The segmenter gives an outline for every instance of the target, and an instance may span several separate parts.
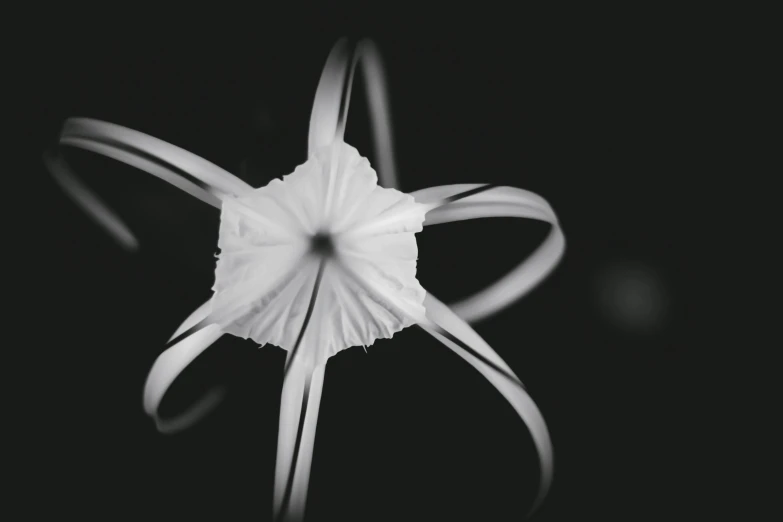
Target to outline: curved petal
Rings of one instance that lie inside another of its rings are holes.
[[[305,359],[296,358],[285,377],[281,397],[280,415],[273,505],[275,520],[292,521],[301,521],[304,517],[314,446],[316,428],[324,381],[325,365],[319,365],[314,368],[310,367]]]
[[[538,507],[545,497],[550,487],[553,475],[553,450],[546,423],[537,407],[526,391],[520,380],[500,357],[476,332],[445,305],[430,294],[426,295],[425,302],[427,321],[420,323],[421,327],[473,366],[504,396],[528,427],[539,455],[540,463],[540,484],[538,494],[530,513]]]
[[[73,138],[80,138],[104,143],[134,152],[140,157],[152,158],[170,165],[203,184],[211,191],[217,194],[224,194],[238,197],[251,190],[251,186],[218,166],[181,148],[143,133],[113,123],[87,118],[69,118],[65,123],[60,136],[60,142]]]
[[[92,191],[79,181],[63,158],[53,151],[46,151],[43,156],[44,164],[60,187],[95,221],[126,250],[134,251],[138,249],[138,240],[125,223],[98,198]]]
[[[223,333],[219,326],[213,324],[194,332],[160,354],[154,363],[147,378],[144,389],[144,411],[154,419],[159,430],[165,433],[172,433],[186,428],[199,420],[215,406],[220,398],[218,393],[212,392],[183,414],[171,420],[164,420],[159,418],[157,413],[160,402],[170,386],[180,373],[199,355],[216,341]]]
[[[209,204],[219,208],[221,197],[236,196],[252,191],[252,187],[219,167],[185,150],[137,131],[106,122],[84,118],[72,118],[65,121],[58,143],[99,153],[138,168],[164,180]],[[125,248],[134,249],[137,244],[136,239],[122,220],[101,201],[99,197],[85,187],[76,177],[62,157],[53,150],[44,154],[44,163],[63,190],[90,216]]]
[[[187,330],[206,320],[212,309],[212,299],[210,298],[189,315],[177,329],[168,341],[170,342],[187,331]]]
[[[544,199],[534,193],[513,187],[489,187],[484,191],[459,199],[459,194],[482,188],[477,184],[461,184],[428,188],[411,193],[418,202],[426,204],[431,208],[426,217],[424,226],[485,217],[516,217],[543,220],[553,225],[548,236],[535,252],[507,274],[483,290],[465,299],[449,305],[459,317],[472,322],[485,318],[511,304],[529,292],[551,272],[562,257],[565,247],[565,239],[554,211]]]
[[[369,40],[362,40],[352,48],[346,39],[341,39],[333,48],[324,67],[317,89],[311,115],[308,142],[308,155],[312,155],[317,149],[343,137],[356,65],[361,62],[364,72],[364,81],[369,108],[369,116],[373,130],[374,144],[377,160],[377,169],[381,185],[388,188],[398,188],[398,181],[394,156],[392,129],[386,81],[383,64],[377,46]]]
[[[311,113],[308,136],[308,157],[312,156],[317,150],[332,143],[336,137],[339,119],[342,114],[341,109],[345,89],[350,88],[351,82],[346,82],[346,77],[349,73],[348,67],[352,60],[347,40],[343,37],[333,47],[328,57],[321,75],[315,96]]]
[[[83,149],[103,155],[132,166],[158,177],[206,203],[216,208],[220,208],[220,199],[201,184],[195,182],[163,162],[159,162],[152,158],[147,158],[140,156],[133,151],[128,151],[110,144],[79,137],[68,137],[61,139],[60,144]],[[78,200],[76,204],[82,204]]]

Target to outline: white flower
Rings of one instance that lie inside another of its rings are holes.
[[[173,432],[192,424],[216,402],[212,396],[178,419],[159,419],[156,412],[161,399],[180,371],[225,333],[280,347],[288,352],[282,393],[274,497],[275,515],[286,520],[303,519],[316,426],[327,358],[351,346],[370,346],[377,338],[388,338],[407,326],[418,325],[472,365],[496,387],[528,425],[541,460],[541,486],[533,509],[544,499],[552,478],[552,448],[545,422],[517,376],[467,323],[493,314],[524,295],[553,269],[564,251],[564,239],[552,208],[541,197],[517,188],[469,184],[434,187],[407,194],[398,192],[383,71],[377,49],[365,40],[352,49],[341,40],[329,56],[317,90],[310,123],[308,160],[289,175],[257,190],[217,166],[182,149],[136,131],[105,122],[80,118],[66,120],[59,143],[82,148],[120,160],[161,178],[221,210],[218,258],[213,296],[182,323],[152,367],[144,390],[144,406],[163,432]],[[553,224],[549,237],[532,256],[485,290],[449,307],[427,293],[416,279],[417,245],[415,235],[423,226],[476,218],[509,216],[543,220]],[[354,69],[359,60],[363,64],[383,188],[369,162],[343,139]],[[137,241],[126,225],[77,179],[55,150],[45,154],[45,161],[56,180],[79,205],[127,249],[136,249]]]
[[[371,345],[377,338],[388,338],[401,329],[423,320],[425,291],[416,279],[417,246],[414,233],[421,230],[427,207],[399,191],[378,186],[375,172],[355,148],[338,140],[320,148],[291,174],[238,198],[226,201],[222,209],[219,244],[220,251],[211,309],[214,317],[228,333],[253,340],[262,345],[269,343],[306,358],[311,366],[325,364],[329,357],[349,347]]]

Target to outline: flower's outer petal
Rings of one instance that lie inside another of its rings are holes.
[[[336,43],[329,54],[318,84],[311,113],[308,137],[308,156],[314,154],[316,150],[329,145],[335,140],[345,89],[349,88],[350,82],[346,82],[349,71],[349,66],[352,60],[352,54],[347,39],[343,38]]]
[[[111,123],[87,118],[70,118],[65,122],[60,138],[61,142],[71,138],[79,138],[102,142],[120,148],[133,150],[140,156],[146,156],[155,158],[185,172],[206,186],[211,192],[239,197],[253,188],[248,184],[216,165],[181,148],[143,133]]]
[[[354,74],[357,63],[361,63],[364,70],[363,74],[369,107],[369,117],[372,125],[378,173],[381,186],[389,188],[398,188],[398,182],[394,154],[391,120],[384,68],[377,46],[370,40],[362,40],[352,47],[345,38],[336,43],[327,59],[317,88],[311,115],[308,142],[308,155],[312,154],[321,147],[326,146],[337,140],[342,140],[350,101]]]
[[[138,168],[164,180],[205,202],[216,207],[220,207],[220,197],[241,195],[252,189],[249,185],[217,166],[180,148],[142,133],[106,122],[84,118],[71,118],[65,122],[60,137],[60,144],[84,149],[104,155]],[[137,248],[138,242],[123,221],[78,180],[62,157],[54,150],[44,154],[44,163],[63,190],[91,217],[124,247],[131,250]]]
[[[410,193],[418,202],[427,206],[429,210],[424,225],[429,225],[475,218],[469,210],[491,208],[486,204],[507,205],[515,207],[517,215],[511,217],[526,217],[543,220],[548,222],[557,221],[556,215],[547,201],[535,193],[514,187],[480,184],[453,184],[426,188]],[[471,194],[466,197],[462,194]],[[459,213],[453,210],[460,209]],[[484,189],[481,193],[477,191]]]
[[[193,312],[183,322],[174,333],[169,340],[170,342],[191,328],[205,320],[208,316],[211,310],[211,298],[201,305]]]
[[[62,140],[61,144],[94,152],[128,164],[162,179],[202,201],[216,208],[220,208],[220,199],[209,191],[205,187],[182,175],[168,166],[151,158],[140,156],[133,152],[102,142],[79,137],[69,137]]]
[[[539,491],[530,513],[538,507],[545,497],[550,487],[553,475],[553,450],[547,426],[539,410],[526,391],[520,380],[500,357],[472,328],[441,302],[428,293],[425,302],[427,321],[422,322],[420,326],[473,366],[503,395],[526,424],[529,429],[538,452],[540,463],[540,482]]]
[[[165,433],[170,433],[184,429],[196,422],[215,406],[219,401],[221,393],[211,392],[182,415],[172,420],[164,420],[159,418],[157,413],[159,404],[167,390],[179,374],[199,355],[216,341],[224,333],[219,326],[213,324],[201,329],[186,337],[159,355],[148,374],[144,389],[144,409],[146,413],[154,418],[159,430]]]
[[[318,365],[313,369],[305,359],[297,359],[293,363],[284,380],[281,401],[273,504],[275,520],[291,521],[303,521],[314,448],[315,434],[324,380],[325,365]]]
[[[428,225],[487,217],[515,217],[535,219],[545,221],[552,225],[552,229],[542,245],[531,255],[506,275],[483,290],[470,297],[449,305],[456,314],[467,321],[474,322],[489,316],[511,304],[529,292],[549,275],[562,257],[565,247],[565,239],[554,211],[544,199],[534,193],[513,187],[496,187],[441,206],[437,203],[480,186],[475,184],[463,184],[427,188],[412,193],[418,202],[430,206],[424,225]]]
[[[118,242],[120,246],[130,251],[138,250],[138,240],[125,223],[98,198],[91,190],[81,183],[61,156],[51,151],[47,151],[44,155],[44,163],[55,180],[68,195],[113,238]]]

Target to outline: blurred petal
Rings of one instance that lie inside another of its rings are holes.
[[[212,206],[220,207],[220,198],[228,195],[235,196],[253,189],[249,185],[217,166],[180,148],[142,133],[110,123],[83,118],[73,118],[66,121],[60,136],[60,144],[81,148],[107,156],[145,171],[166,181]],[[44,163],[65,192],[89,215],[125,248],[134,249],[137,244],[136,239],[120,218],[78,180],[62,157],[53,150],[44,155]]]
[[[280,416],[274,492],[274,515],[276,520],[291,521],[300,521],[304,518],[317,421],[323,387],[325,365],[320,365],[312,369],[304,359],[296,359],[285,377],[281,397]]]
[[[171,418],[166,418],[154,417],[155,421],[156,427],[160,433],[167,434],[173,434],[189,428],[200,421],[216,408],[222,401],[225,395],[225,390],[221,387],[215,387],[208,391],[185,411]]]
[[[357,63],[361,62],[364,69],[363,75],[366,88],[370,122],[373,130],[374,144],[377,160],[377,168],[381,186],[389,188],[398,188],[398,183],[394,155],[392,129],[385,75],[382,61],[376,45],[369,40],[363,40],[354,46],[350,45],[346,39],[341,39],[333,48],[324,67],[316,93],[311,116],[308,143],[308,155],[312,154],[319,148],[330,144],[336,139],[343,140],[354,74]]]
[[[216,341],[224,332],[216,325],[210,325],[184,338],[176,344],[159,355],[151,369],[144,387],[144,409],[147,414],[153,417],[160,431],[169,433],[186,428],[199,420],[218,402],[219,398],[214,392],[209,394],[186,412],[174,419],[168,420],[163,420],[158,417],[158,408],[161,400],[170,386],[180,373],[199,355]]]
[[[411,193],[418,201],[433,208],[427,214],[424,225],[428,225],[488,217],[516,217],[542,220],[552,224],[552,229],[542,245],[531,255],[510,272],[487,288],[465,299],[449,305],[459,317],[472,322],[485,318],[511,304],[529,292],[549,274],[562,257],[565,247],[565,240],[555,214],[546,200],[531,192],[512,187],[492,187],[488,190],[451,202],[447,201],[462,193],[482,186],[477,184],[462,184],[428,188]]]
[[[391,115],[386,77],[383,62],[377,46],[370,40],[365,39],[359,43],[357,52],[363,68],[363,75],[369,109],[368,113],[373,131],[376,161],[380,185],[389,188],[398,188],[399,184],[394,153]]]
[[[500,357],[472,328],[441,302],[428,293],[425,302],[427,321],[420,323],[421,327],[473,366],[504,396],[528,427],[539,455],[540,465],[540,483],[538,495],[530,512],[534,511],[544,499],[551,484],[553,473],[553,450],[546,423],[537,407],[525,390],[520,380]]]
[[[131,251],[138,250],[138,240],[123,221],[100,200],[94,193],[81,183],[61,156],[51,151],[47,151],[44,155],[44,163],[57,183],[76,203],[114,239],[124,248]]]
[[[220,208],[220,198],[208,191],[204,186],[185,176],[164,163],[158,162],[152,158],[147,158],[140,156],[135,152],[126,150],[107,143],[79,137],[69,137],[61,139],[61,144],[83,149],[103,155],[130,165],[162,179],[202,201],[216,208]],[[82,204],[79,200],[76,204]]]

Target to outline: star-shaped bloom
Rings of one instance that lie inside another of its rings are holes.
[[[220,209],[219,251],[212,297],[183,322],[152,367],[144,391],[144,407],[164,433],[187,427],[208,411],[215,401],[205,400],[178,419],[160,419],[157,413],[159,402],[181,371],[225,333],[286,349],[275,477],[274,512],[282,520],[301,520],[304,514],[315,433],[327,359],[340,351],[357,346],[366,347],[409,326],[418,325],[472,365],[494,385],[527,424],[539,453],[541,484],[533,509],[544,499],[552,478],[552,449],[546,424],[518,377],[499,356],[466,322],[481,319],[511,304],[538,283],[556,266],[564,249],[564,239],[553,211],[544,199],[523,189],[473,184],[438,186],[406,194],[397,190],[385,81],[379,55],[373,44],[365,40],[352,48],[341,40],[329,56],[316,93],[311,119],[307,160],[288,175],[255,189],[221,168],[182,149],[142,133],[102,121],[80,118],[66,120],[59,144],[83,148],[120,160],[161,178]],[[542,220],[553,224],[550,235],[534,254],[490,287],[450,308],[425,291],[416,278],[417,246],[415,234],[424,226],[476,218],[509,216]],[[369,161],[343,139],[354,69],[360,60],[364,68],[382,186]],[[65,191],[124,247],[132,250],[138,245],[133,234],[115,214],[78,181],[56,150],[44,155],[47,166]]]
[[[412,197],[393,189],[379,187],[374,170],[355,148],[339,140],[317,150],[291,174],[223,204],[218,245],[220,249],[211,308],[212,316],[228,333],[253,340],[262,345],[273,344],[307,359],[311,366],[323,365],[329,357],[351,346],[370,346],[377,338],[388,338],[401,329],[421,321],[426,316],[423,302],[426,293],[416,279],[417,246],[414,233],[421,230],[427,208]]]

